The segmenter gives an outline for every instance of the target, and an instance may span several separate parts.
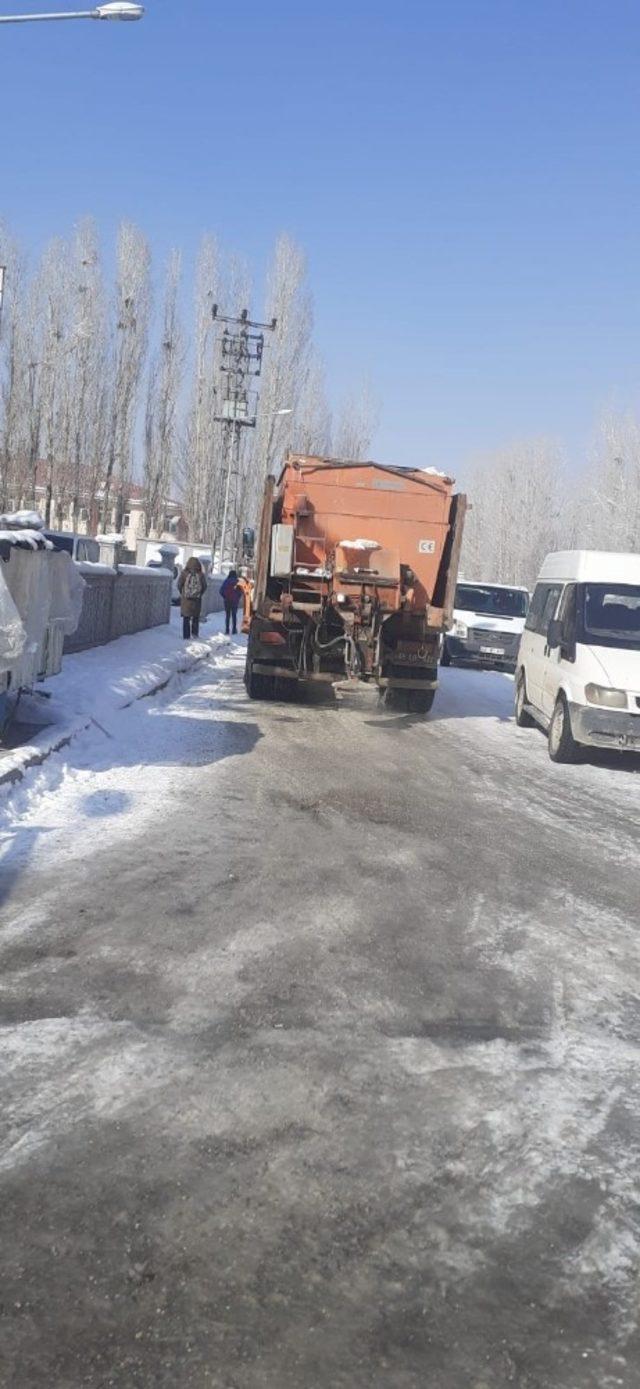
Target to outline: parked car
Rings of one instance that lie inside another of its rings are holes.
[[[519,645],[528,609],[529,595],[527,588],[489,583],[460,582],[456,587],[452,629],[444,638],[441,662],[445,666],[457,663],[515,671]]]
[[[54,549],[67,552],[77,561],[100,562],[100,547],[98,542],[91,537],[70,532],[58,532],[50,530],[45,530],[44,535],[53,545]]]
[[[533,595],[520,647],[516,680],[516,722],[521,728],[535,721],[547,730],[549,755],[554,762],[575,761],[584,745],[640,752],[640,554],[575,551],[550,555],[545,561]]]

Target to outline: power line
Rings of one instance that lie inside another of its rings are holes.
[[[250,383],[261,375],[265,331],[275,331],[277,321],[274,317],[268,324],[251,320],[245,308],[238,317],[219,315],[217,303],[212,310],[213,320],[225,325],[219,339],[220,413],[213,417],[224,428],[224,465],[222,483],[219,493],[212,542],[212,557],[219,553],[219,564],[223,563],[228,534],[237,535],[239,523],[238,509],[240,498],[240,460],[242,429],[256,427],[259,393]],[[235,539],[228,545],[230,561],[234,559]]]

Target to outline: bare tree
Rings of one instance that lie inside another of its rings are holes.
[[[149,535],[162,531],[165,505],[169,491],[175,459],[176,437],[176,417],[183,365],[183,345],[178,306],[181,272],[181,255],[175,249],[170,256],[167,268],[160,342],[152,361],[149,377],[145,426],[144,487],[145,516]]]
[[[89,523],[94,511],[97,492],[102,481],[104,466],[105,380],[107,368],[106,335],[106,307],[96,225],[87,218],[76,229],[71,255],[71,293],[75,347],[71,357],[69,417],[70,489],[70,509],[73,530],[79,529],[82,498],[86,499]]]
[[[640,545],[640,422],[632,413],[618,414],[610,410],[599,420],[585,487],[578,488],[575,503],[575,526],[579,544],[605,549],[636,551]]]
[[[564,497],[564,463],[560,447],[553,441],[540,439],[519,442],[481,460],[472,472],[467,489],[472,505],[465,526],[462,571],[466,578],[526,585],[533,585],[543,556],[564,542],[568,520]]]
[[[371,444],[378,423],[379,413],[379,406],[369,382],[365,381],[346,396],[339,411],[333,443],[333,450],[336,457],[356,461],[364,460],[369,456]]]
[[[184,504],[192,536],[202,540],[212,538],[220,468],[220,427],[215,423],[216,405],[216,330],[212,314],[213,306],[221,300],[221,269],[219,248],[213,238],[207,236],[202,242],[196,268],[194,337],[192,363],[192,381],[180,456],[179,476],[184,492]]]
[[[151,298],[149,245],[143,234],[131,224],[123,223],[119,229],[117,248],[117,274],[111,367],[111,429],[105,475],[102,511],[102,525],[105,530],[110,527],[112,502],[115,493],[115,530],[121,528],[132,468],[134,435],[140,401],[140,389],[147,346]]]
[[[312,354],[297,404],[291,430],[291,444],[295,451],[305,454],[319,456],[329,455],[331,449],[331,414],[326,393],[324,371],[321,363],[316,356]]]
[[[289,236],[283,234],[277,240],[267,280],[265,320],[276,319],[276,331],[268,336],[265,346],[265,359],[261,383],[258,422],[248,467],[245,508],[246,517],[254,517],[258,509],[266,473],[275,470],[290,446],[309,369],[313,318],[311,298],[306,279],[306,263],[304,253]],[[291,414],[278,414],[282,410],[290,410]]]
[[[27,376],[30,322],[27,305],[29,290],[24,261],[17,244],[4,226],[0,224],[0,263],[6,267],[3,314],[0,324],[0,399],[2,407],[0,421],[0,506],[5,508],[11,499],[19,506],[27,484],[26,479],[29,430]]]
[[[69,374],[70,370],[69,356],[76,348],[71,311],[69,246],[59,237],[48,245],[42,258],[36,286],[42,319],[41,356],[29,364],[29,369],[39,383],[42,396],[40,447],[44,469],[45,498],[44,503],[44,517],[46,525],[52,525],[54,504],[63,513],[69,488],[70,394]]]

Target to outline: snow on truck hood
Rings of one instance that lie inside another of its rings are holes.
[[[460,621],[470,628],[498,632],[512,635],[517,634],[521,635],[524,629],[525,617],[510,617],[493,616],[481,613],[476,613],[470,610],[456,608],[453,615],[455,622]]]

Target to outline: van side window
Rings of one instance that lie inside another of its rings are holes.
[[[535,589],[531,601],[525,625],[525,630],[536,632],[540,630],[539,624],[541,619],[548,590],[548,585],[542,584],[538,584]]]
[[[567,648],[565,655],[572,651],[574,653],[568,658],[575,659],[575,647],[577,636],[577,584],[568,584],[565,589],[560,607],[559,616],[563,624],[564,642]]]
[[[562,591],[562,585],[548,585],[547,594],[541,621],[540,633],[546,636],[549,623],[555,616],[558,608],[558,600]]]
[[[546,635],[549,622],[555,614],[559,597],[562,590],[562,584],[555,584],[541,583],[536,586],[526,622],[525,629],[540,635]]]

